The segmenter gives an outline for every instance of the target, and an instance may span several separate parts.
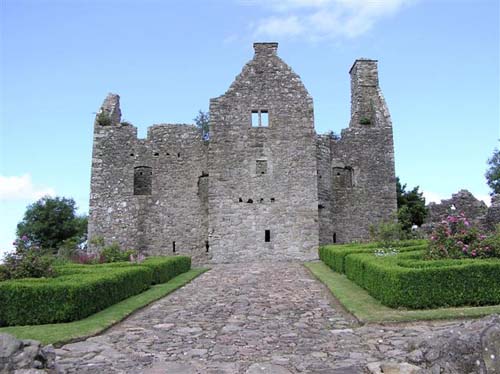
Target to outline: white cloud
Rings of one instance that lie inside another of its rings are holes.
[[[290,36],[295,36],[300,34],[304,32],[304,28],[299,20],[296,16],[291,16],[289,17],[272,17],[268,18],[265,22],[260,23],[257,27],[256,32],[257,35],[265,35],[277,37]]]
[[[340,37],[354,38],[367,32],[381,19],[395,14],[403,7],[415,1],[413,0],[286,0],[282,1],[274,0],[258,0],[253,3],[271,9],[275,14],[262,20],[256,24],[254,31],[255,37],[304,37],[313,41],[317,40],[332,39]]]
[[[55,189],[48,187],[43,187],[34,185],[30,174],[25,174],[21,176],[0,176],[0,200],[4,201],[17,200],[36,200],[46,195],[53,196],[55,195]]]

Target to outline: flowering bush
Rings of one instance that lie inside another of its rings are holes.
[[[80,264],[88,265],[89,264],[95,264],[104,263],[106,262],[104,258],[101,254],[94,253],[90,253],[83,251],[79,251],[77,252],[70,257],[71,261]]]
[[[44,254],[40,247],[32,243],[32,242],[25,234],[22,237],[17,239],[13,244],[16,249],[12,252],[5,255],[2,273],[2,277],[7,279],[30,278],[53,277],[55,273],[52,267],[53,258]]]
[[[463,212],[459,214],[451,214],[436,227],[430,236],[430,240],[426,257],[430,259],[447,258],[477,258],[500,257],[500,233],[487,236],[471,225]]]
[[[143,262],[146,258],[142,253],[137,254],[133,253],[131,253],[129,257],[130,262],[139,264]]]

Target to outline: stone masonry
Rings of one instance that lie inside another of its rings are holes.
[[[245,66],[225,94],[210,100],[210,126],[209,139],[203,139],[199,129],[192,125],[165,124],[150,126],[146,139],[137,139],[137,128],[121,121],[119,95],[109,94],[96,117],[94,128],[89,227],[89,237],[102,236],[108,244],[116,240],[123,248],[134,248],[152,255],[177,253],[191,255],[197,261],[233,262],[272,258],[276,257],[305,260],[315,258],[318,244],[347,242],[368,239],[370,225],[390,219],[396,210],[396,195],[393,140],[391,119],[379,87],[376,60],[357,59],[351,69],[352,113],[349,128],[343,130],[340,139],[316,134],[314,126],[313,101],[297,74],[277,55],[278,43],[254,43],[255,55]]]

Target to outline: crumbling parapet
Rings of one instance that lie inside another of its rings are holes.
[[[116,94],[109,93],[105,99],[100,109],[96,115],[95,125],[106,126],[115,126],[120,125],[121,119],[120,100],[120,96]]]
[[[379,82],[377,60],[363,59],[357,59],[354,63],[349,72],[351,76],[351,116],[350,127],[383,126],[392,126],[391,118],[383,95],[379,86]]]
[[[488,210],[484,218],[483,224],[486,229],[491,231],[495,230],[497,225],[500,224],[500,194],[492,195],[491,201],[491,205]]]

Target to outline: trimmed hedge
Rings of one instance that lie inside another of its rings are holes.
[[[392,307],[405,307],[413,309],[434,308],[438,307],[494,305],[500,304],[500,261],[495,259],[479,260],[452,260],[428,261],[420,260],[424,251],[414,251],[393,256],[378,257],[370,253],[354,253],[345,257],[345,272],[347,277],[365,289],[383,304]]]
[[[149,288],[152,280],[152,269],[138,266],[137,267],[111,268],[105,268],[105,272],[97,270],[78,271],[72,274],[51,278],[11,280],[0,283],[0,325],[22,325],[67,322],[81,319],[131,296],[139,293]]]
[[[360,247],[338,248],[334,246],[328,246],[320,249],[320,258],[331,268],[336,271],[345,273],[347,277],[365,289],[383,304],[392,307],[404,307],[414,309],[434,308],[439,307],[493,305],[500,304],[500,259],[464,259],[422,260],[424,245],[397,248],[402,252],[394,256],[374,256],[373,251],[375,247]]]
[[[345,273],[345,258],[349,255],[355,253],[372,253],[376,249],[381,248],[381,243],[365,243],[363,244],[326,245],[319,248],[319,258],[327,265],[335,271],[341,273]],[[410,240],[404,241],[397,242],[393,247],[401,252],[406,252],[424,249],[427,245],[427,241],[423,240]]]
[[[153,272],[152,284],[160,284],[168,281],[178,275],[191,269],[191,258],[187,256],[158,256],[156,257],[149,257],[139,264],[132,264],[129,262],[119,262],[94,265],[96,267],[116,267],[139,266],[144,266],[150,268]],[[79,266],[88,267],[88,265],[75,265],[70,266]]]
[[[152,284],[159,284],[164,283],[168,281],[178,275],[185,272],[189,271],[191,267],[191,258],[186,256],[177,256],[173,257],[150,257],[140,264],[149,268],[153,271],[153,275]]]
[[[86,317],[131,296],[142,292],[149,288],[151,284],[163,283],[190,269],[191,259],[185,256],[174,256],[170,257],[155,257],[147,259],[142,264],[120,263],[89,265],[70,264],[57,267],[58,277],[52,278],[9,280],[0,283],[0,326],[7,325],[21,325],[54,323],[78,320]]]

